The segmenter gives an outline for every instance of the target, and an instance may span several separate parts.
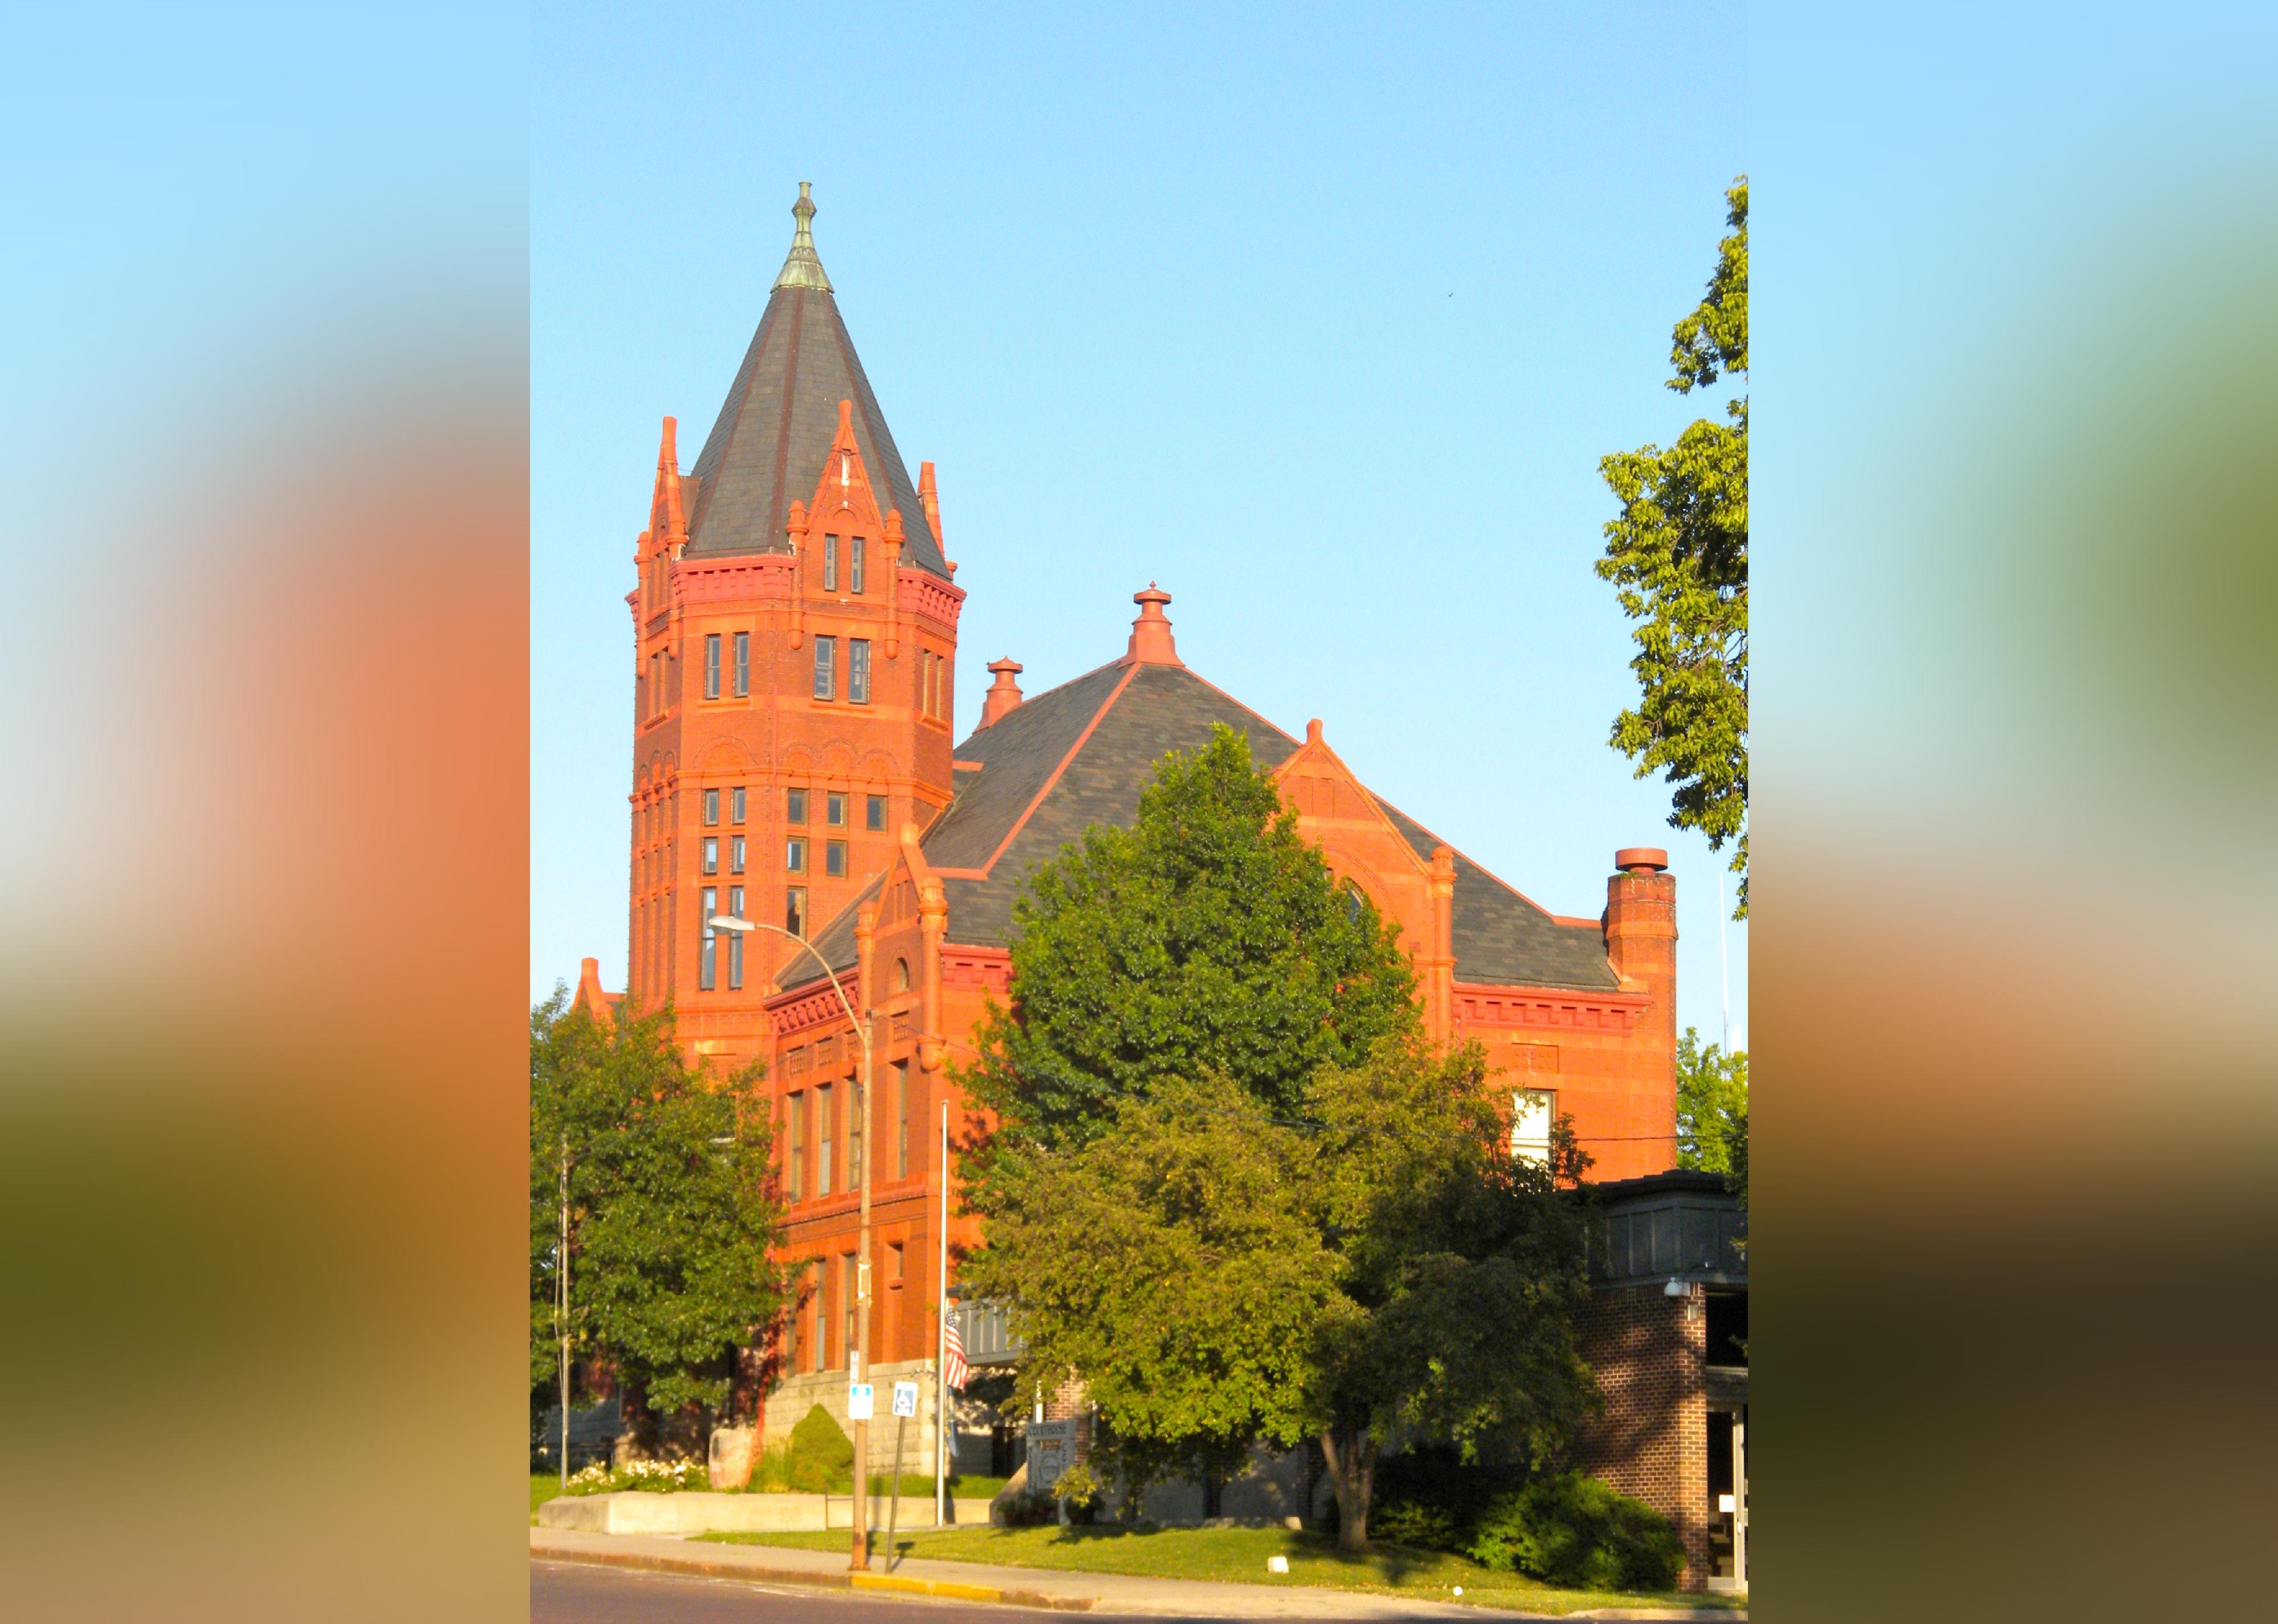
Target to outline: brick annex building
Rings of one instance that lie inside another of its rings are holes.
[[[943,1178],[937,1125],[987,1002],[1009,997],[1008,928],[1024,876],[1091,823],[1128,825],[1158,759],[1204,743],[1218,722],[1243,733],[1337,875],[1364,891],[1409,943],[1433,1037],[1481,1041],[1529,1136],[1569,1112],[1601,1179],[1651,1176],[1673,1163],[1675,887],[1660,850],[1621,851],[1598,918],[1550,913],[1358,782],[1312,721],[1300,738],[1259,716],[1183,663],[1165,610],[1171,595],[1148,584],[1127,637],[1102,613],[1102,665],[1030,698],[1013,660],[997,660],[976,726],[959,740],[954,698],[961,602],[930,461],[913,482],[864,372],[811,237],[814,205],[801,185],[793,243],[708,438],[684,474],[667,418],[630,604],[635,643],[628,991],[638,1003],[673,1000],[684,1044],[723,1071],[763,1058],[774,1095],[791,1259],[810,1264],[809,1291],[783,1342],[768,1430],[787,1428],[815,1401],[843,1415],[855,1292],[859,1178],[873,1181],[872,1380],[930,1367]],[[860,1140],[861,1051],[837,995],[811,957],[779,936],[714,929],[715,913],[776,925],[809,940],[874,1023],[873,1145]],[[952,1219],[952,1247],[978,1240],[972,1219]],[[588,959],[580,997],[606,1000]],[[990,1352],[974,1325],[966,1338],[977,1364]]]

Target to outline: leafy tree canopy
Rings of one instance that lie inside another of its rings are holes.
[[[1080,1371],[1107,1428],[1105,1444],[1128,1483],[1179,1471],[1227,1470],[1254,1441],[1319,1437],[1330,1462],[1348,1546],[1364,1548],[1376,1452],[1396,1428],[1453,1442],[1467,1454],[1489,1447],[1539,1455],[1563,1443],[1595,1391],[1573,1347],[1569,1315],[1585,1290],[1579,1214],[1554,1188],[1553,1170],[1511,1159],[1509,1117],[1487,1095],[1479,1049],[1434,1057],[1413,1037],[1390,1036],[1356,1066],[1325,1065],[1306,1086],[1299,1117],[1283,1117],[1220,1072],[1163,1081],[1145,1097],[1123,1099],[1082,1143],[1034,1150],[991,1194],[985,1248],[966,1269],[977,1290],[1012,1303],[1027,1339],[1031,1382]],[[1562,1135],[1560,1171],[1579,1172],[1579,1160]]]
[[[1701,1045],[1696,1028],[1687,1027],[1680,1038],[1677,1051],[1678,1164],[1682,1167],[1734,1175],[1744,1164],[1748,1101],[1748,1064],[1746,1052],[1727,1054],[1716,1044]]]
[[[1726,422],[1694,421],[1667,449],[1653,445],[1601,458],[1601,472],[1622,509],[1604,528],[1608,546],[1594,568],[1615,585],[1623,612],[1633,620],[1640,702],[1617,717],[1609,743],[1637,761],[1638,777],[1659,770],[1672,787],[1672,826],[1702,831],[1714,850],[1736,842],[1731,867],[1740,878],[1735,917],[1746,918],[1747,901],[1747,399],[1743,395],[1726,403]],[[1729,225],[1705,298],[1674,329],[1670,387],[1682,393],[1748,372],[1747,185],[1743,176],[1728,190]]]
[[[604,1361],[658,1414],[695,1404],[718,1409],[728,1404],[737,1351],[778,1314],[786,1281],[768,1254],[779,1233],[781,1210],[771,1168],[770,1118],[758,1064],[723,1081],[688,1065],[675,1040],[671,1009],[596,1021],[560,987],[532,1012],[531,1039],[531,1375],[533,1387],[556,1377],[560,1336],[554,1271],[565,1173],[568,1189],[570,1356]]]
[[[1246,737],[1221,726],[1199,751],[1166,755],[1144,792],[1133,828],[1095,827],[1033,873],[1015,910],[1012,964],[1017,1006],[994,1009],[982,1027],[980,1060],[964,1081],[972,1099],[996,1112],[1000,1126],[975,1170],[1013,1146],[1074,1143],[1114,1118],[1118,1101],[1144,1095],[1164,1081],[1214,1073],[1273,1111],[1288,1115],[1319,1064],[1357,1063],[1380,1038],[1415,1028],[1414,977],[1393,932],[1357,892],[1338,886],[1317,850],[1303,841],[1269,776],[1254,769]]]

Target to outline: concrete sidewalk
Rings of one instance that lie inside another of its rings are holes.
[[[1553,1616],[1308,1586],[1258,1585],[1074,1572],[905,1558],[887,1574],[879,1557],[867,1574],[850,1574],[844,1552],[690,1541],[666,1536],[601,1534],[571,1529],[533,1528],[530,1552],[536,1559],[588,1562],[769,1583],[801,1583],[1071,1612],[1201,1619],[1302,1618],[1318,1620],[1463,1620],[1468,1624]],[[1694,1612],[1646,1608],[1607,1610],[1557,1616],[1571,1619],[1702,1620],[1746,1622],[1746,1609],[1708,1609]]]

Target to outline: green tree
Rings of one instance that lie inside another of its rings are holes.
[[[779,1312],[787,1282],[769,1254],[780,1234],[781,1208],[772,1170],[770,1114],[758,1064],[723,1080],[689,1065],[676,1042],[671,1009],[596,1020],[559,987],[531,1017],[531,1372],[533,1388],[557,1378],[560,1335],[555,1292],[563,1168],[567,1166],[571,1357],[603,1361],[659,1416],[694,1405],[717,1411],[729,1404],[738,1351]]]
[[[1677,1051],[1678,1163],[1681,1167],[1733,1175],[1744,1165],[1748,1099],[1747,1057],[1745,1052],[1727,1054],[1716,1044],[1701,1045],[1696,1028],[1687,1027],[1680,1038]]]
[[[1672,826],[1702,831],[1714,850],[1736,843],[1730,867],[1740,877],[1734,918],[1746,918],[1747,903],[1747,398],[1727,402],[1725,423],[1697,419],[1667,449],[1653,445],[1601,458],[1601,472],[1622,509],[1605,527],[1608,548],[1594,568],[1614,583],[1624,614],[1641,622],[1633,632],[1640,703],[1616,718],[1609,743],[1637,761],[1638,777],[1659,770],[1672,787]],[[1727,192],[1729,225],[1706,296],[1674,329],[1670,388],[1683,393],[1748,373],[1747,186],[1743,176]]]
[[[1329,1462],[1346,1549],[1364,1550],[1377,1451],[1395,1430],[1453,1442],[1468,1459],[1488,1448],[1540,1458],[1565,1440],[1595,1391],[1573,1347],[1570,1313],[1586,1290],[1579,1212],[1554,1189],[1554,1170],[1511,1159],[1509,1120],[1487,1095],[1481,1050],[1435,1057],[1411,1036],[1391,1036],[1357,1066],[1323,1066],[1307,1086],[1301,1117],[1284,1117],[1220,1072],[1160,1082],[1148,1095],[1121,1099],[1082,1141],[1021,1147],[1018,1172],[993,1190],[984,1249],[967,1267],[976,1289],[1011,1304],[1028,1343],[1032,1383],[1079,1371],[1105,1426],[1105,1446],[1129,1487],[1171,1471],[1227,1470],[1253,1442],[1319,1437]],[[1579,1173],[1580,1162],[1562,1133],[1559,1172]]]
[[[1336,883],[1317,850],[1303,841],[1270,778],[1254,769],[1246,737],[1221,726],[1201,749],[1163,758],[1129,830],[1096,827],[1033,873],[1013,913],[1013,1007],[994,1006],[983,1023],[980,1060],[962,1079],[972,1099],[996,1112],[999,1126],[973,1166],[983,1183],[998,1154],[1012,1145],[1074,1142],[1113,1119],[1115,1103],[1168,1080],[1218,1073],[1274,1111],[1294,1109],[1319,1065],[1358,1062],[1381,1037],[1413,1029],[1418,1020],[1412,973],[1394,934],[1362,896]]]

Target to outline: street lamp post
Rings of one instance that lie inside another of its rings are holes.
[[[714,914],[709,920],[710,927],[745,934],[761,930],[786,938],[814,960],[830,981],[861,1044],[863,1060],[860,1104],[861,1150],[856,1171],[860,1193],[856,1283],[856,1331],[849,1376],[850,1385],[868,1376],[868,1345],[871,1314],[871,1178],[874,1073],[870,1010],[858,1015],[837,974],[806,939],[784,928],[728,915]],[[868,1419],[854,1419],[854,1463],[850,1570],[865,1571],[868,1565],[867,1513],[868,1510]],[[865,984],[866,1003],[872,990]]]

